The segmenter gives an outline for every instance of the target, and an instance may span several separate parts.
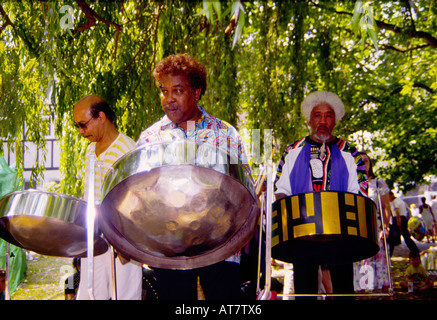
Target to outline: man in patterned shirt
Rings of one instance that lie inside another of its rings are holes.
[[[198,102],[206,89],[206,72],[204,67],[194,58],[186,54],[178,54],[169,56],[160,62],[156,67],[153,74],[156,80],[160,93],[161,104],[165,114],[161,119],[142,132],[138,141],[138,145],[157,142],[166,142],[185,139],[201,143],[208,143],[225,150],[245,164],[247,163],[240,137],[236,129],[228,123],[210,115],[202,108],[198,106]],[[240,271],[240,255],[237,253],[225,260],[209,266],[187,270],[179,270],[154,268],[155,274],[157,278],[159,299],[175,300],[182,299],[197,300],[197,278],[198,276],[206,299],[239,299],[241,294]]]
[[[104,99],[95,95],[90,95],[83,98],[75,105],[73,113],[75,122],[80,134],[92,142],[87,146],[85,164],[85,200],[89,195],[89,178],[90,155],[94,152],[96,160],[94,170],[95,175],[94,182],[95,187],[93,191],[97,202],[101,202],[101,191],[104,178],[107,172],[118,159],[131,150],[135,148],[135,141],[118,131],[114,123],[115,114]],[[116,259],[116,277],[117,299],[124,300],[140,300],[142,284],[142,265],[135,261],[128,261],[119,255]],[[109,249],[104,253],[94,257],[94,263],[93,298],[100,300],[107,300],[111,298],[112,286],[111,255]],[[88,265],[86,257],[81,259],[80,282],[77,297],[78,301],[91,299],[87,290],[88,276]]]
[[[311,130],[310,135],[295,142],[287,147],[278,165],[275,186],[276,200],[295,194],[326,190],[349,192],[367,196],[367,180],[364,162],[361,158],[360,153],[345,141],[332,135],[337,122],[343,117],[345,112],[343,103],[335,93],[322,91],[312,93],[305,98],[302,104],[301,109]],[[295,292],[311,294],[317,293],[318,287],[318,272],[319,266],[306,263],[293,263]],[[329,271],[331,277],[333,293],[353,293],[353,267],[352,262],[344,265],[322,266],[325,272]]]

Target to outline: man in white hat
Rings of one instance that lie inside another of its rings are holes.
[[[275,195],[277,200],[284,197],[300,193],[310,193],[316,191],[339,191],[360,194],[367,196],[367,181],[365,165],[358,151],[345,141],[333,135],[332,133],[337,123],[345,115],[345,109],[343,103],[336,94],[324,91],[312,93],[305,98],[301,106],[301,110],[311,130],[311,134],[289,145],[286,149],[278,165],[275,186]],[[318,292],[318,275],[319,265],[304,262],[293,264],[295,293],[313,294]],[[322,270],[329,271],[332,282],[333,293],[353,293],[353,267],[352,262],[344,265],[322,266]]]

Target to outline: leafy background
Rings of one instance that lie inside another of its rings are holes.
[[[245,134],[251,152],[251,131],[273,130],[274,162],[280,158],[285,146],[309,132],[300,113],[300,105],[305,95],[315,90],[329,90],[337,93],[346,105],[347,115],[337,126],[336,135],[352,141],[359,149],[368,151],[376,163],[377,173],[391,185],[397,184],[405,191],[412,189],[430,175],[436,175],[437,72],[436,57],[437,4],[433,1],[319,1],[315,0],[223,1],[164,0],[157,1],[5,1],[0,6],[0,135],[8,139],[7,149],[17,153],[17,166],[21,175],[23,168],[23,136],[34,141],[43,152],[49,123],[46,116],[56,122],[56,133],[61,143],[61,179],[56,191],[79,197],[83,190],[82,173],[86,141],[79,136],[73,125],[72,110],[76,101],[88,94],[102,95],[117,110],[117,127],[136,140],[142,130],[160,118],[162,113],[152,71],[157,62],[169,54],[185,52],[195,55],[208,69],[208,89],[201,102],[208,112],[233,124]],[[31,182],[36,185],[42,178],[44,171],[44,159],[35,163]],[[255,169],[260,164],[252,158],[252,164]]]

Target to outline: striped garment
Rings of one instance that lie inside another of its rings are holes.
[[[102,186],[105,176],[108,171],[116,161],[128,152],[136,147],[135,141],[120,132],[118,136],[107,149],[96,158],[95,169],[95,183],[94,190],[96,203],[100,203],[102,194]],[[85,162],[84,200],[88,200],[89,170],[90,155],[95,152],[96,143],[91,143],[87,148]]]

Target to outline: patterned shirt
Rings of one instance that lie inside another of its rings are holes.
[[[137,145],[141,145],[146,143],[161,142],[166,142],[185,139],[199,143],[208,143],[228,152],[237,159],[239,159],[244,166],[248,167],[247,159],[239,133],[232,125],[222,120],[209,115],[202,107],[198,107],[202,113],[201,118],[197,121],[188,121],[187,126],[187,131],[175,124],[165,115],[158,121],[153,124],[141,133]]]
[[[100,203],[102,194],[102,187],[105,176],[108,171],[117,160],[131,150],[135,148],[135,141],[120,132],[118,136],[110,146],[96,158],[94,173],[95,177],[94,182],[95,201]],[[85,186],[84,191],[85,199],[88,199],[89,179],[89,171],[90,155],[95,152],[96,143],[91,143],[87,148],[85,162],[85,180],[84,182]]]
[[[331,170],[331,163],[332,147],[335,143],[337,145],[345,162],[349,174],[346,191],[367,196],[367,176],[364,162],[356,148],[350,145],[344,140],[337,138],[325,146],[324,156],[321,156],[322,143],[318,143],[307,137],[299,140],[289,145],[286,149],[278,165],[275,183],[276,193],[282,193],[287,195],[291,195],[297,193],[291,189],[289,176],[303,147],[307,144],[311,144],[311,150],[309,167],[312,190],[315,191],[330,190]]]

